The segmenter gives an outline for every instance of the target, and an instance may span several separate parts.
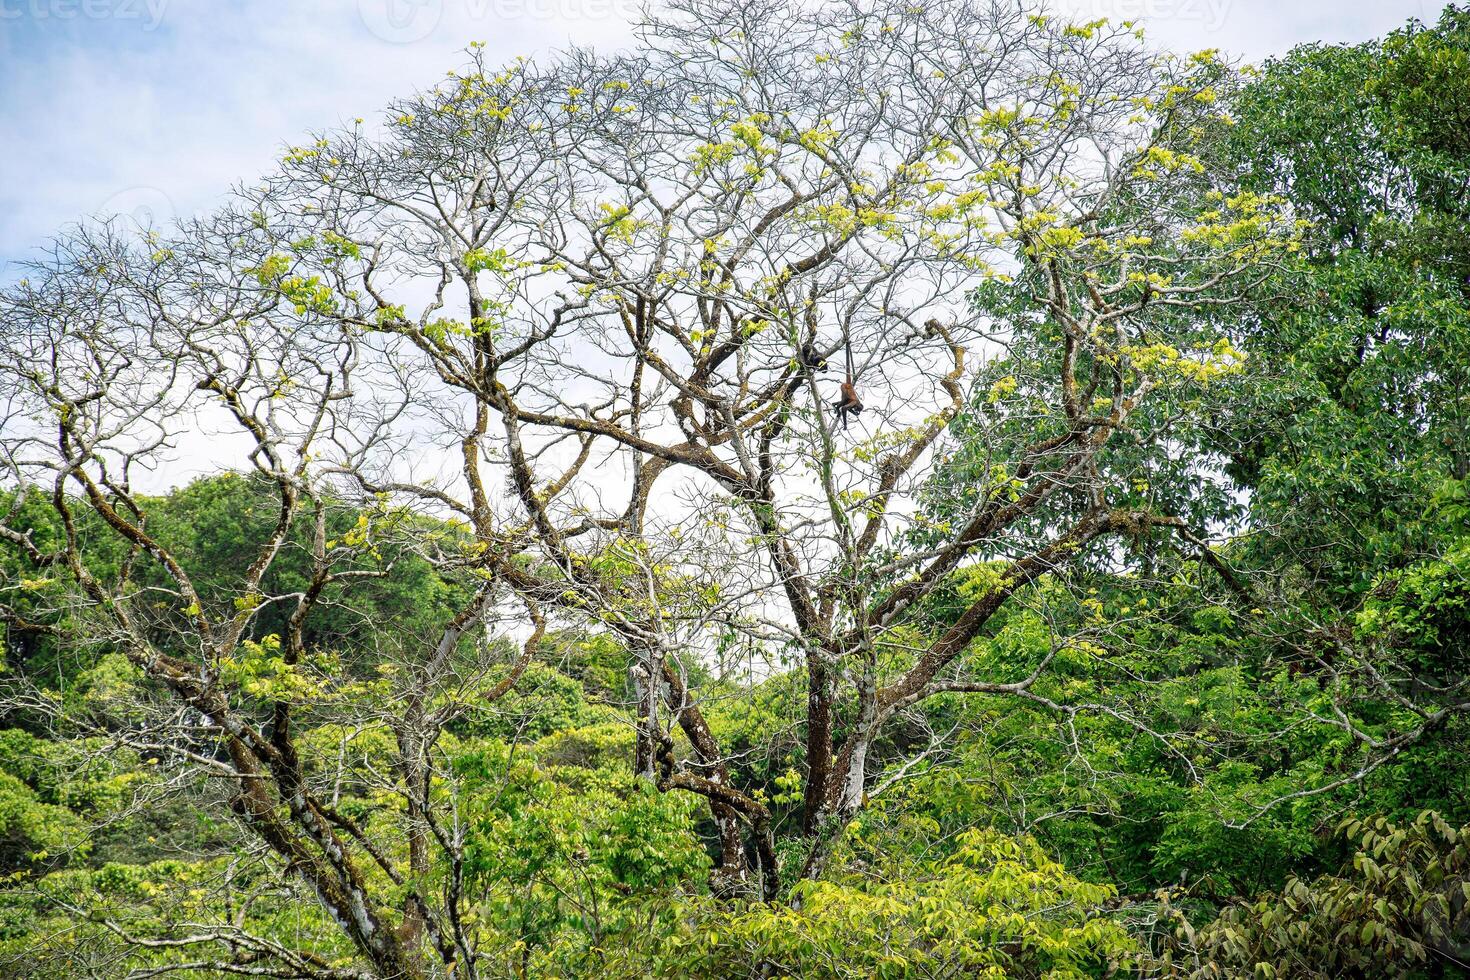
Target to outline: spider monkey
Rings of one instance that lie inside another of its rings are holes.
[[[863,409],[863,405],[857,394],[851,374],[850,373],[840,386],[840,399],[832,405],[844,430],[848,425],[848,416],[859,416]]]
[[[850,342],[844,331],[846,368],[845,380],[840,384],[840,397],[833,407],[844,430],[848,427],[849,416],[855,417],[861,414],[863,405],[855,390],[853,360]]]
[[[816,345],[815,338],[809,338],[802,346],[799,353],[799,363],[803,368],[815,373],[825,370],[827,366],[827,358],[821,354]]]
[[[857,388],[853,384],[853,344],[846,331],[842,331],[842,356],[847,357],[847,377],[842,381],[841,396],[831,404],[836,413],[836,419],[842,423],[842,428],[847,429],[847,416],[860,416],[863,412],[863,400],[857,397]]]

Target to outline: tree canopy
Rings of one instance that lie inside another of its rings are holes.
[[[216,211],[163,229],[93,221],[67,231],[0,298],[0,613],[6,640],[0,719],[0,956],[40,977],[728,977],[1445,976],[1467,962],[1465,711],[1470,710],[1470,252],[1466,252],[1470,11],[1355,46],[1306,46],[1261,66],[1152,49],[1136,24],[1069,19],[1010,0],[676,3],[647,14],[633,51],[491,65],[478,44],[443,83],[342,128],[311,135]],[[174,478],[186,458],[212,468],[189,482]]]

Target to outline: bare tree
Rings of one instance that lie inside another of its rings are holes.
[[[724,638],[740,637],[753,675],[794,667],[805,676],[802,877],[820,876],[835,838],[881,784],[869,753],[893,719],[940,692],[1004,693],[1063,710],[1032,690],[1051,658],[1021,679],[976,676],[965,651],[1017,591],[1115,536],[1187,528],[1179,515],[1117,507],[1101,458],[1155,393],[1230,371],[1236,357],[1200,315],[1245,299],[1292,246],[1293,226],[1276,201],[1232,193],[1208,161],[1233,73],[1215,59],[1154,56],[1127,25],[1071,25],[1009,0],[730,5],[684,0],[643,25],[637,54],[488,68],[479,51],[441,87],[394,106],[381,132],[362,123],[291,148],[278,172],[167,240],[83,232],[6,297],[5,457],[15,480],[44,494],[66,531],[58,548],[0,531],[35,564],[69,575],[88,622],[174,695],[227,751],[200,761],[233,781],[235,807],[258,837],[312,887],[376,976],[477,975],[474,927],[463,920],[463,842],[436,786],[435,740],[466,700],[505,694],[535,653],[549,616],[611,632],[632,652],[637,771],[660,787],[704,796],[720,836],[719,888],[779,897],[770,810],[738,783],[686,673]],[[265,718],[243,711],[226,669],[264,607],[290,609],[280,655],[289,666],[310,658],[306,628],[324,596],[383,571],[361,561],[363,543],[329,540],[325,512],[347,498],[367,503],[466,597],[438,634],[411,648],[385,721],[396,735],[393,785],[403,801],[400,856],[335,809],[303,771],[292,704],[281,698]],[[239,459],[273,487],[280,513],[230,596],[201,595],[182,563],[153,537],[134,477],[229,425]],[[962,520],[924,524],[919,502],[981,362],[1039,323],[1056,339],[1021,412],[987,444],[990,476]],[[941,633],[925,628],[921,609],[957,570],[980,559],[1000,563],[990,585]],[[309,528],[311,580],[299,593],[266,595],[260,585],[287,540]],[[109,582],[89,571],[78,531],[81,510],[126,544],[132,558]],[[135,559],[167,573],[165,601],[128,575]],[[1022,310],[1004,318],[976,298],[1000,289]],[[521,641],[507,664],[485,634],[492,628]],[[348,975],[301,960],[289,975]],[[416,886],[433,868],[447,883],[433,896]]]

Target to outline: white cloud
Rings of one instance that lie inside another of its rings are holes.
[[[612,47],[626,44],[636,0],[317,0],[309,5],[217,0],[0,0],[0,184],[0,262],[17,259],[69,221],[106,208],[192,211],[207,207],[234,183],[268,171],[284,142],[355,116],[372,117],[392,98],[432,83],[462,61],[460,52],[470,40],[484,40],[493,56],[537,55],[573,43]],[[1083,16],[1140,17],[1157,44],[1183,48],[1217,47],[1255,60],[1308,40],[1352,41],[1380,35],[1415,16],[1433,20],[1441,4],[1432,0],[1056,0],[1058,8]]]
[[[0,143],[0,259],[17,259],[67,222],[118,204],[128,211],[140,200],[155,210],[206,208],[233,184],[269,170],[283,143],[355,116],[372,117],[395,97],[431,84],[462,62],[464,46],[479,39],[503,61],[577,43],[620,44],[628,38],[626,0],[320,0],[308,6],[222,3],[217,0],[150,0],[167,5],[156,28],[150,30],[144,0],[91,0],[146,12],[139,19],[33,16],[33,9],[81,0],[0,0]]]

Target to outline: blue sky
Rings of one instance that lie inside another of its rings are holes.
[[[625,43],[637,0],[317,0],[295,3],[236,0],[0,0],[0,282],[7,278],[4,266],[27,255],[60,227],[88,214],[115,212],[161,217],[205,209],[234,183],[267,171],[282,145],[308,132],[358,116],[371,117],[394,97],[431,84],[460,62],[459,51],[476,39],[507,60],[518,54],[540,54],[571,43],[616,47]],[[1412,17],[1434,19],[1442,5],[1438,0],[1058,0],[1052,6],[1077,14],[1142,20],[1159,44],[1192,49],[1215,46],[1255,61],[1306,41],[1355,41],[1385,33]]]

